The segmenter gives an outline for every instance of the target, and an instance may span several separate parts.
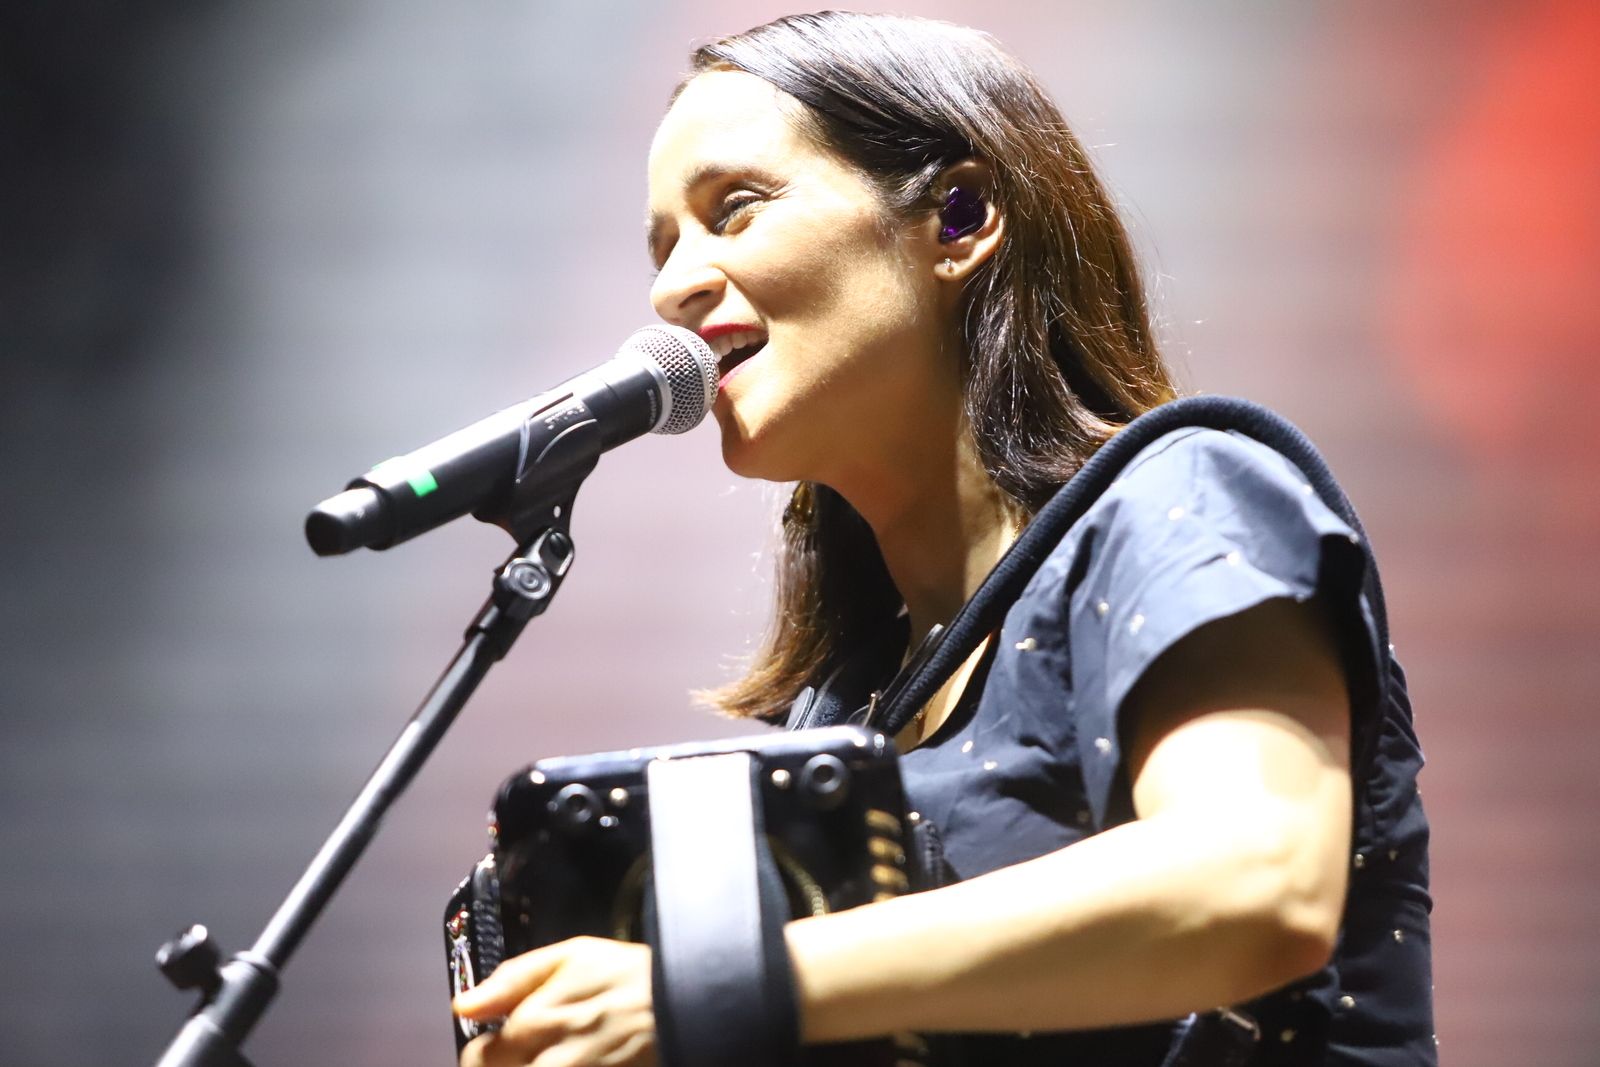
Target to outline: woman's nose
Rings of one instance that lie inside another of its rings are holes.
[[[721,270],[704,262],[692,262],[688,256],[679,254],[682,250],[681,244],[663,266],[652,286],[650,296],[653,307],[661,318],[670,324],[692,328],[720,298],[726,285],[726,279]]]

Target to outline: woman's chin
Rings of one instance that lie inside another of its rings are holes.
[[[734,474],[745,478],[775,480],[765,469],[760,450],[756,442],[743,434],[739,428],[723,426],[721,451],[724,464]]]
[[[714,410],[721,434],[721,453],[724,464],[733,474],[746,478],[773,481],[796,481],[806,476],[797,471],[798,465],[772,445],[771,434],[761,432],[759,428],[740,420],[730,409],[720,405]]]

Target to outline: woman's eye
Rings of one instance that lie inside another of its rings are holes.
[[[760,197],[752,193],[732,194],[721,202],[710,228],[713,234],[722,234],[728,225],[732,221],[747,208],[759,202]]]

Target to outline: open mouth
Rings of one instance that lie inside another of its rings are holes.
[[[738,367],[761,351],[767,342],[763,339],[755,343],[732,350],[727,356],[720,358],[718,363],[720,380],[724,380]]]
[[[755,330],[738,330],[717,336],[709,341],[718,359],[719,382],[725,382],[737,368],[760,352],[767,344],[767,336]]]

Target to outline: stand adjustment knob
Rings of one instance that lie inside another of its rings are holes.
[[[503,573],[503,580],[508,589],[516,595],[530,601],[542,601],[551,593],[553,585],[550,573],[542,564],[536,561],[520,557],[508,563]]]
[[[195,924],[164,944],[156,954],[157,966],[170,982],[180,989],[198,989],[210,995],[220,984],[220,951],[204,925]]]

